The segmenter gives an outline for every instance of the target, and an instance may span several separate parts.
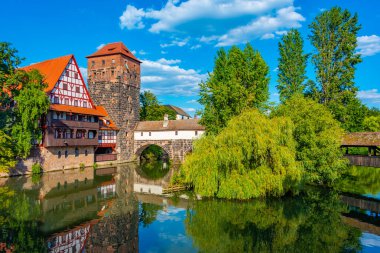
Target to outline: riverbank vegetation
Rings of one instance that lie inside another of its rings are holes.
[[[305,53],[303,47],[303,39],[298,31],[293,29],[283,36],[279,44],[278,88],[280,97],[280,104],[272,107],[268,101],[268,67],[261,55],[248,44],[242,49],[234,46],[227,52],[223,49],[219,50],[215,59],[214,69],[207,81],[200,84],[200,103],[205,107],[200,113],[202,117],[201,122],[206,128],[206,135],[194,144],[193,153],[187,156],[181,171],[181,178],[183,182],[194,187],[195,192],[204,196],[238,199],[266,196],[280,196],[289,191],[296,192],[303,183],[333,186],[347,169],[348,162],[340,149],[342,137],[345,132],[377,129],[378,110],[366,108],[357,97],[357,87],[354,82],[355,66],[361,62],[360,54],[356,53],[357,42],[356,37],[360,28],[357,15],[336,6],[331,9],[320,13],[310,25],[309,39],[314,48],[313,53]],[[314,66],[315,72],[315,80],[308,78],[306,70],[309,57]]]
[[[2,42],[0,44],[0,144],[0,157],[1,161],[0,170],[5,171],[10,167],[15,165],[16,158],[24,158],[28,157],[33,146],[41,141],[42,137],[41,125],[44,121],[43,116],[47,113],[50,102],[44,91],[46,85],[43,80],[45,78],[36,70],[26,72],[17,68],[23,60],[16,54],[19,52],[8,43]]]

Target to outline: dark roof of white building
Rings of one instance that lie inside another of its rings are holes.
[[[136,128],[135,131],[166,131],[175,130],[173,131],[180,130],[205,130],[205,127],[199,124],[199,119],[190,119],[186,120],[168,120],[168,124],[167,127],[164,127],[164,121],[142,121],[138,123]]]
[[[167,107],[175,111],[177,114],[191,118],[191,116],[182,109],[176,106],[170,105],[164,105]]]

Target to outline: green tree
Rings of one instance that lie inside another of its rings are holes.
[[[368,116],[370,117],[365,117],[363,121],[363,130],[372,132],[376,132],[380,131],[380,116]]]
[[[186,158],[181,171],[185,182],[194,186],[194,191],[203,196],[216,196],[220,198],[239,199],[246,199],[265,196],[281,196],[290,190],[296,190],[301,177],[302,171],[295,161],[295,145],[292,135],[293,125],[289,119],[281,117],[269,119],[256,109],[250,109],[231,119],[227,127],[220,132],[217,136],[211,135],[206,136],[195,142],[193,152]]]
[[[250,44],[247,44],[243,51],[234,45],[227,53],[222,49],[219,50],[215,59],[215,64],[213,72],[209,74],[208,81],[200,83],[200,98],[199,102],[205,107],[201,114],[201,119],[200,123],[206,127],[208,134],[216,134],[227,125],[227,123],[232,117],[240,114],[244,109],[251,108],[263,108],[268,99],[269,95],[268,87],[269,81],[268,72],[269,74],[269,68],[258,51],[253,50]]]
[[[343,127],[347,130],[351,130],[350,125],[345,123],[355,120],[355,114],[349,113],[353,110],[357,111],[360,106],[356,97],[357,88],[354,83],[355,71],[355,66],[361,62],[361,56],[355,52],[357,45],[357,34],[360,29],[360,25],[358,25],[358,18],[357,14],[353,15],[347,10],[343,10],[338,7],[333,7],[331,10],[325,11],[318,15],[310,25],[311,33],[309,37],[313,46],[315,47],[315,52],[312,57],[315,68],[318,85],[316,92],[318,92],[319,101],[329,107],[335,118],[343,123]]]
[[[16,103],[15,112],[15,121],[12,127],[12,137],[16,144],[15,149],[17,156],[24,158],[29,156],[32,145],[40,142],[42,138],[42,134],[41,123],[49,108],[50,102],[44,91],[46,85],[44,82],[44,78],[37,70],[33,70],[25,74],[22,85],[22,87],[18,95],[14,97]]]
[[[169,108],[160,104],[156,96],[150,91],[144,91],[144,92],[140,94],[140,101],[141,105],[140,114],[140,120],[145,121],[154,121],[163,120],[165,114],[168,114],[170,120],[175,120],[176,118],[176,112],[175,112]]]
[[[16,165],[15,156],[12,147],[12,142],[11,138],[2,131],[0,129],[0,172],[7,172],[8,168],[12,167]]]
[[[322,184],[332,184],[335,180],[339,178],[343,170],[346,166],[346,162],[340,149],[341,141],[344,133],[339,124],[326,107],[316,102],[311,99],[305,98],[301,95],[295,95],[289,99],[283,104],[279,106],[277,110],[273,112],[272,116],[287,116],[294,122],[295,128],[293,134],[295,140],[297,144],[296,148],[297,160],[301,161],[306,173],[307,182]]]
[[[278,83],[277,88],[279,91],[280,96],[280,100],[283,102],[294,94],[298,93],[301,94],[304,92],[305,88],[306,72],[306,68],[308,55],[303,53],[303,40],[299,32],[295,29],[291,29],[288,33],[284,35],[279,43],[279,50],[280,54],[278,70]]]

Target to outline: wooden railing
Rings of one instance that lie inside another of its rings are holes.
[[[347,155],[344,157],[348,158],[348,159],[352,165],[362,166],[371,167],[380,167],[380,156],[374,156],[356,155]]]
[[[165,194],[171,193],[174,192],[183,191],[187,189],[187,187],[183,185],[171,185],[167,186],[168,187],[162,189],[162,193]]]
[[[113,161],[117,160],[117,154],[95,154],[95,162],[112,161]]]

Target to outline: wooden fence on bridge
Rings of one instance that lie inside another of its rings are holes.
[[[380,167],[380,156],[374,156],[356,155],[345,155],[345,156],[350,162],[350,164],[359,166],[374,167]]]

